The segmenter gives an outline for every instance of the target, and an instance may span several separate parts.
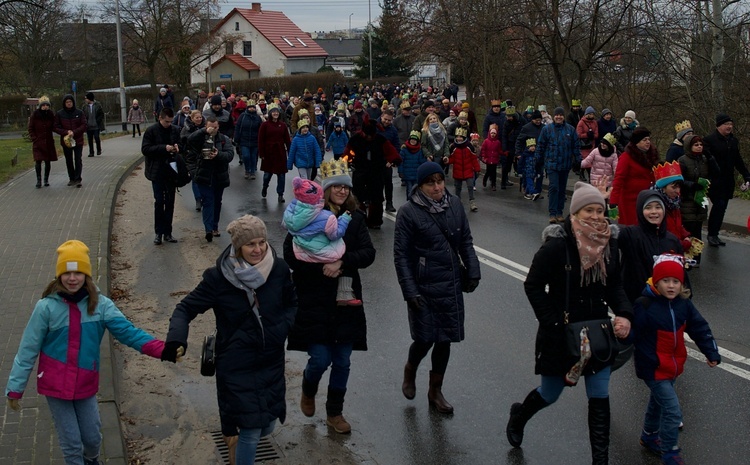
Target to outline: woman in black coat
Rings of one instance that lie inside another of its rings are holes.
[[[286,415],[285,394],[285,357],[284,344],[297,310],[297,301],[289,267],[268,245],[266,226],[260,219],[251,215],[246,215],[231,222],[227,229],[233,243],[223,251],[212,268],[206,270],[200,283],[176,307],[171,318],[163,360],[176,361],[178,348],[186,349],[190,322],[199,315],[213,308],[216,321],[216,384],[222,433],[230,451],[230,462],[234,464],[234,453],[236,448],[237,464],[253,464],[259,438],[272,433],[277,419],[283,424]]]
[[[432,359],[428,396],[429,405],[442,413],[453,414],[453,408],[442,395],[442,385],[450,354],[451,343],[464,340],[464,305],[462,287],[468,292],[473,292],[478,285],[481,275],[468,220],[459,199],[445,190],[445,174],[438,163],[425,162],[417,169],[417,183],[408,202],[401,207],[397,215],[394,238],[394,258],[399,284],[408,307],[408,318],[412,341],[404,371],[402,391],[406,399],[414,399],[416,392],[416,375],[419,364],[432,348]],[[461,261],[467,269],[462,277]]]
[[[357,299],[363,300],[361,280],[358,271],[371,265],[375,258],[375,250],[368,232],[365,215],[357,209],[358,201],[351,192],[352,180],[348,173],[332,171],[322,181],[326,209],[339,216],[348,211],[353,215],[343,238],[347,250],[339,261],[325,264],[301,261],[294,255],[292,235],[287,235],[284,245],[284,258],[294,272],[293,277],[299,299],[299,311],[289,338],[288,349],[308,352],[309,359],[303,374],[301,402],[300,407],[304,415],[311,417],[315,412],[315,396],[324,373],[331,367],[326,403],[327,423],[338,433],[350,433],[351,427],[342,414],[350,369],[350,357],[353,350],[367,350],[365,311],[363,305],[351,306],[341,306],[337,305],[338,277],[343,274],[352,277],[352,288]]]
[[[584,376],[588,399],[588,421],[593,465],[608,465],[610,414],[608,386],[614,356],[604,362],[592,357],[581,363],[581,358],[567,355],[565,331],[567,323],[608,318],[608,307],[615,312],[614,328],[617,338],[626,338],[629,332],[632,310],[622,287],[618,248],[617,227],[609,225],[604,216],[605,200],[596,188],[586,183],[577,182],[570,207],[572,213],[563,224],[548,226],[543,233],[544,244],[535,255],[524,285],[526,293],[539,323],[535,350],[536,360],[535,373],[541,375],[541,386],[531,391],[523,402],[512,404],[506,432],[510,444],[515,447],[521,447],[525,423],[537,412],[555,402],[565,386],[575,386],[580,375]]]

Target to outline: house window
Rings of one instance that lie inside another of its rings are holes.
[[[240,29],[239,22],[235,22],[235,31],[239,31]]]
[[[297,36],[296,40],[304,47],[308,47],[308,45],[299,38]]]
[[[294,44],[285,37],[283,35],[282,38],[285,42],[286,43],[291,47],[294,47]]]
[[[243,41],[243,56],[252,56],[252,42],[250,41]]]
[[[234,54],[234,42],[230,41],[229,41],[227,42],[226,43],[226,47],[225,54],[232,55],[230,54]]]

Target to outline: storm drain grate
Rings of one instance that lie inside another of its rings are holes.
[[[271,440],[270,436],[261,438],[257,448],[255,463],[258,463],[270,460],[280,459],[281,457],[278,448]],[[210,433],[216,445],[224,464],[229,464],[228,448],[224,441],[221,431],[216,431]]]

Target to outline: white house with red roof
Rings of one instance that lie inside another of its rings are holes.
[[[222,80],[221,75],[231,74],[234,81],[261,77],[280,76],[315,72],[325,64],[328,53],[288,18],[283,12],[262,10],[260,3],[252,3],[250,8],[235,8],[213,27],[212,32],[215,36],[232,37],[221,50],[221,53],[214,54],[211,59],[210,69],[212,81]],[[205,60],[194,67],[191,77],[191,83],[207,82],[209,63]]]

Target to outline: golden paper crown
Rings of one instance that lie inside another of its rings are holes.
[[[460,136],[466,138],[468,134],[468,132],[466,129],[462,128],[457,128],[455,131],[455,135],[456,137]]]
[[[324,161],[320,164],[320,169],[321,179],[324,180],[334,176],[349,175],[348,163],[343,159],[336,160]]]
[[[409,135],[409,139],[412,139],[421,140],[421,132],[415,130],[411,130]]]
[[[572,99],[571,104],[571,106],[582,106],[581,104],[581,100],[579,99]]]
[[[685,120],[675,125],[675,132],[678,133],[686,129],[691,129],[692,127],[691,123],[689,120]]]
[[[602,138],[605,140],[613,147],[615,147],[617,142],[616,138],[613,134],[609,133],[608,133]]]
[[[536,139],[534,138],[530,138],[526,140],[526,147],[536,146]]]

